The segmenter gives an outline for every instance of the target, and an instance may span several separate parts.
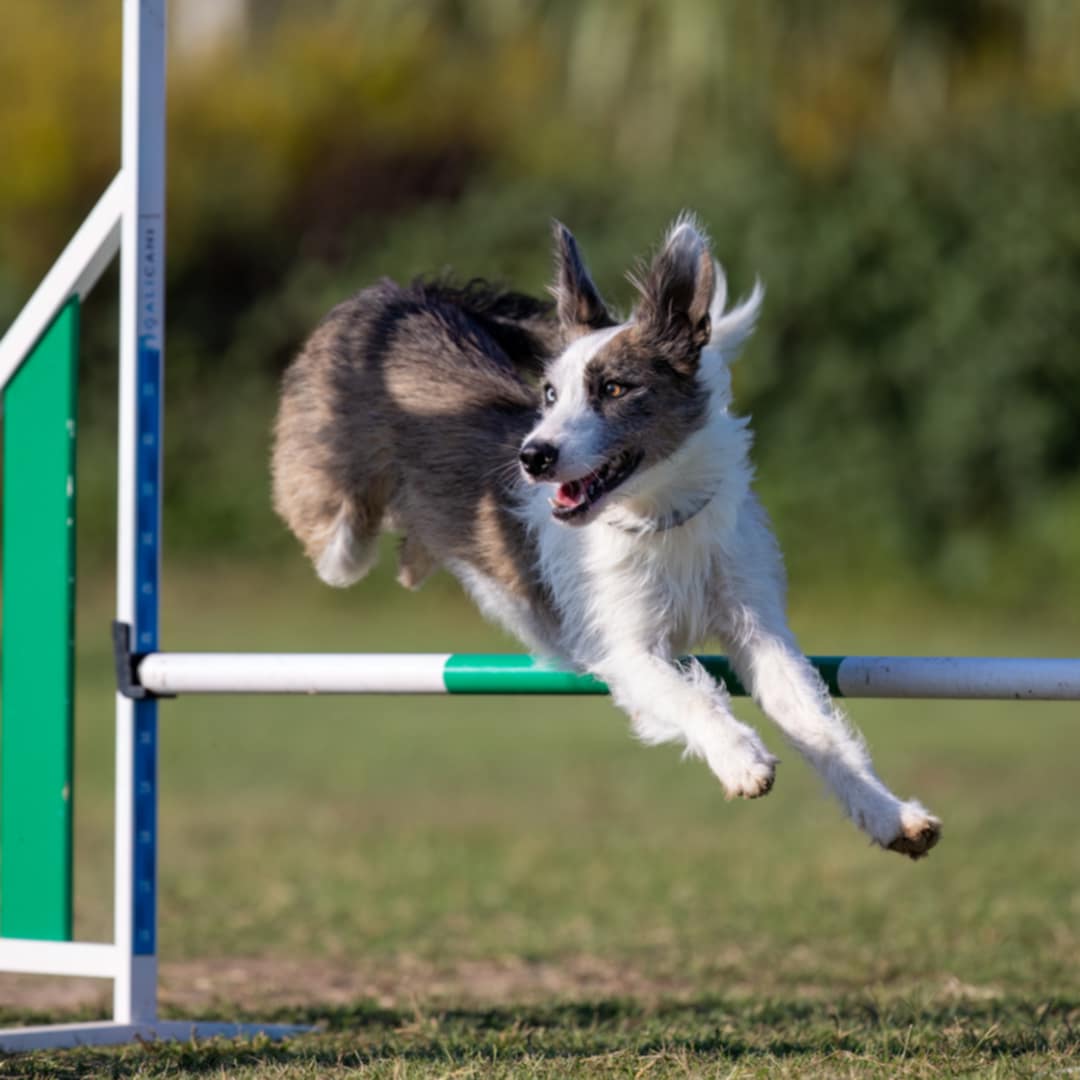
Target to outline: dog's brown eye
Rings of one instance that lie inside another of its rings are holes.
[[[604,382],[602,389],[605,397],[616,398],[623,396],[627,389],[625,385],[612,380]]]

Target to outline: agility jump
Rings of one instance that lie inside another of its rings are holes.
[[[162,452],[161,445],[164,306],[165,0],[124,0],[123,161],[120,172],[0,343],[0,387],[4,392],[5,480],[3,698],[3,875],[0,908],[0,971],[104,978],[114,983],[111,1021],[0,1030],[0,1050],[218,1035],[285,1034],[296,1028],[159,1021],[157,1013],[157,698],[218,693],[599,694],[607,689],[595,679],[552,669],[529,657],[513,655],[169,653],[158,642]],[[117,663],[114,939],[109,943],[71,941],[71,763],[74,579],[74,407],[79,303],[118,251],[121,259],[120,384],[117,555],[118,590],[114,636]],[[838,696],[1080,700],[1080,659],[849,657],[811,658],[832,693]],[[742,691],[724,657],[702,657],[703,666],[736,694]]]

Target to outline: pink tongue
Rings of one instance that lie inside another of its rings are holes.
[[[561,484],[556,493],[555,501],[560,507],[571,508],[579,506],[585,499],[584,484],[579,480]]]

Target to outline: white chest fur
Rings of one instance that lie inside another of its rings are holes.
[[[561,651],[581,666],[592,667],[609,655],[644,648],[651,652],[682,652],[709,635],[716,608],[716,591],[721,570],[722,550],[716,541],[726,533],[731,508],[711,505],[680,527],[645,535],[627,532],[612,524],[601,522],[580,530],[556,526],[542,529],[538,538],[541,573],[552,589],[562,626]]]

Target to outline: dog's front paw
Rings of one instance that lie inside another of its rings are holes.
[[[742,769],[739,778],[733,783],[725,783],[725,794],[728,799],[737,798],[754,799],[765,795],[771,790],[774,783],[777,759],[770,757],[768,761],[756,761]]]
[[[924,857],[940,840],[942,826],[940,820],[931,814],[918,803],[906,803],[901,807],[900,822],[900,831],[889,841],[883,845],[886,849],[917,859]]]
[[[766,795],[773,786],[778,759],[768,752],[757,740],[755,744],[751,743],[736,747],[730,747],[708,755],[708,764],[724,786],[726,799],[742,798],[751,799]]]

